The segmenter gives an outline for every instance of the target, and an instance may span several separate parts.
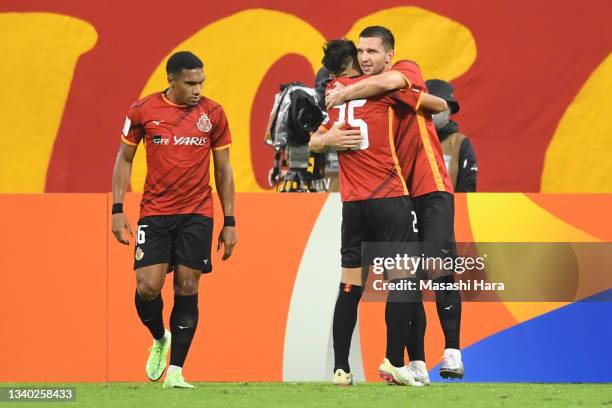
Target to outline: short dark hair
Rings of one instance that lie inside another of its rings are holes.
[[[369,38],[367,37],[376,37],[381,39],[383,44],[387,50],[394,49],[395,44],[395,40],[393,35],[391,31],[385,27],[379,26],[370,26],[362,30],[359,37]]]
[[[203,63],[196,55],[191,52],[187,51],[180,51],[173,54],[168,60],[166,66],[166,70],[167,74],[177,74],[181,73],[184,68],[190,70],[192,69],[203,68]]]
[[[324,54],[322,61],[323,66],[327,69],[334,75],[339,75],[350,65],[356,60],[357,54],[357,49],[355,45],[352,41],[344,39],[339,40],[334,40],[327,42],[323,48]]]

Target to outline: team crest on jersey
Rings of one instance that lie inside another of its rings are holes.
[[[197,123],[197,128],[203,132],[208,132],[212,129],[212,124],[207,114],[202,114],[199,119]]]
[[[144,255],[144,253],[140,247],[137,247],[136,250],[135,255],[135,259],[138,261],[142,260]]]

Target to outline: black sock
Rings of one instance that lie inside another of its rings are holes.
[[[135,304],[138,315],[143,324],[148,328],[154,338],[157,340],[161,339],[164,335],[165,331],[164,329],[162,312],[163,308],[163,301],[160,293],[155,299],[148,301],[143,300],[136,290],[135,297]]]
[[[436,291],[436,306],[441,325],[445,338],[445,348],[449,348],[460,349],[460,334],[461,312],[461,300],[459,291],[446,290],[444,291]],[[454,276],[450,275],[439,278],[433,281],[444,283],[454,282]]]
[[[362,286],[343,283],[340,283],[340,289],[334,311],[333,324],[333,344],[335,360],[334,368],[334,372],[338,369],[342,369],[348,373],[350,371],[349,360],[349,354],[352,335],[357,321],[358,306],[362,293]]]
[[[426,316],[423,304],[422,302],[418,302],[415,306],[414,316],[409,329],[406,347],[409,357],[411,361],[425,361],[424,341],[424,337],[426,330]]]
[[[174,300],[174,306],[171,315],[170,322],[172,337],[172,342],[170,356],[170,365],[183,367],[184,363],[196,330],[199,315],[198,306],[198,294],[186,296],[175,295]]]
[[[385,312],[385,319],[387,327],[387,339],[386,356],[392,365],[396,367],[402,367],[404,364],[404,350],[407,340],[408,333],[416,305],[414,291],[398,288],[399,289],[389,290],[388,295]],[[393,284],[407,285],[408,279],[396,279],[389,282]]]

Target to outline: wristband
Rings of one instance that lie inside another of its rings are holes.
[[[235,217],[233,216],[225,216],[224,219],[224,227],[231,226],[231,227],[235,227],[236,226]]]
[[[123,203],[114,203],[112,206],[112,214],[124,213],[123,212]]]

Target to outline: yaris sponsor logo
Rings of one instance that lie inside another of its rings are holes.
[[[173,137],[174,145],[200,146],[205,146],[209,138],[205,137],[179,137],[175,136]]]

